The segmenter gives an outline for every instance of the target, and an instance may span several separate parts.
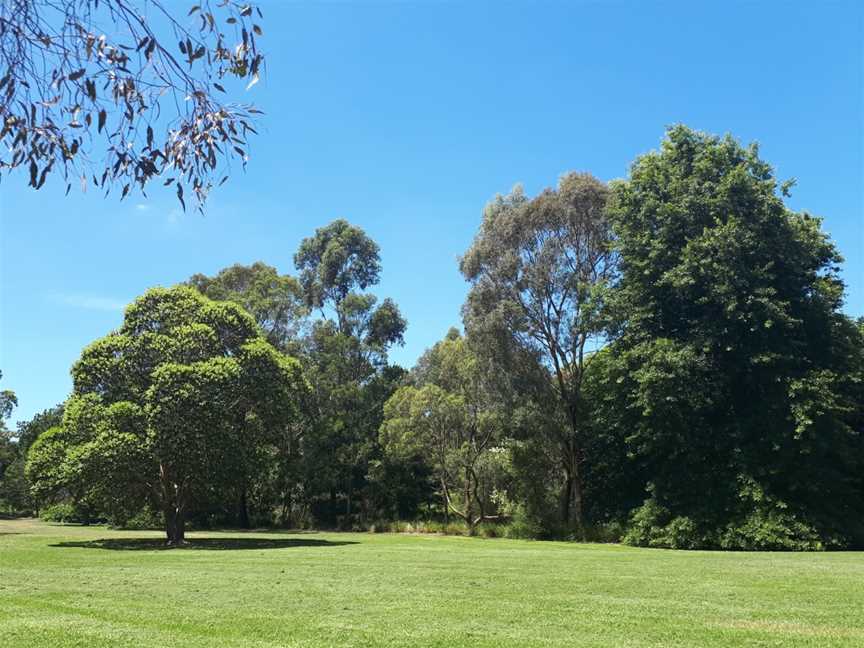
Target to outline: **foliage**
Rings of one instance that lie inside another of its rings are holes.
[[[22,453],[26,451],[26,447],[22,449],[22,444],[20,438],[13,438],[12,432],[8,429],[6,422],[17,405],[17,396],[13,390],[1,390],[0,395],[0,510],[16,513],[24,512],[29,505],[23,473]],[[0,371],[0,379],[2,379],[2,371]]]
[[[202,274],[194,274],[187,283],[214,301],[228,301],[235,302],[251,314],[265,334],[269,342],[284,352],[296,352],[297,340],[304,326],[303,321],[307,313],[301,286],[295,278],[288,275],[279,275],[276,269],[261,262],[257,262],[249,266],[237,264],[222,270],[212,278]]]
[[[360,519],[376,519],[382,508],[394,506],[393,495],[384,486],[397,486],[400,478],[423,477],[423,467],[417,466],[406,471],[385,460],[376,436],[383,414],[383,404],[398,386],[404,371],[388,364],[388,349],[402,342],[407,324],[395,303],[388,298],[379,303],[376,296],[362,291],[378,283],[381,269],[378,245],[359,228],[338,219],[302,241],[294,258],[308,307],[320,313],[320,317],[312,322],[302,355],[308,376],[313,388],[309,404],[310,430],[298,441],[303,458],[298,475],[312,514],[316,519],[349,528]],[[414,501],[418,503],[424,498],[415,496]]]
[[[629,449],[650,478],[653,502],[672,517],[659,525],[669,533],[663,546],[716,543],[721,529],[739,522],[748,526],[747,539],[729,540],[734,545],[760,544],[754,526],[788,526],[792,537],[808,543],[813,526],[823,540],[840,535],[861,543],[862,479],[861,336],[841,311],[843,285],[838,275],[839,253],[812,215],[788,211],[779,195],[789,185],[780,186],[754,146],[745,149],[730,137],[718,138],[678,126],[670,129],[660,151],[638,158],[627,180],[614,183],[611,215],[620,252],[622,276],[612,301],[621,334],[610,350],[623,367],[613,387]],[[755,483],[770,501],[783,502],[789,514],[759,513],[741,491],[743,483]],[[635,537],[644,538],[658,516],[650,506],[635,518]],[[800,530],[791,520],[802,520]]]
[[[759,486],[752,482],[743,490],[743,496],[752,506],[745,509],[744,517],[732,519],[721,529],[705,528],[688,516],[673,516],[669,509],[660,505],[651,497],[640,507],[633,512],[630,525],[622,541],[634,546],[659,547],[678,549],[721,548],[728,550],[744,550],[799,551],[820,550],[827,547],[814,528],[791,513],[786,504],[766,497]],[[836,546],[836,540],[827,544]]]
[[[147,505],[130,517],[122,520],[118,519],[112,521],[113,526],[133,530],[156,530],[161,528],[163,524],[161,512],[156,511]]]
[[[45,431],[62,423],[64,408],[63,402],[51,408],[46,409],[36,414],[29,421],[19,421],[17,424],[17,434],[19,446],[25,454],[34,441]]]
[[[149,504],[163,511],[169,543],[183,542],[186,513],[218,488],[231,490],[248,470],[253,448],[277,442],[280,431],[296,417],[300,394],[305,388],[298,361],[280,354],[262,338],[252,318],[234,303],[210,301],[190,288],[153,289],[128,306],[121,329],[87,347],[73,368],[74,392],[66,406],[62,428],[42,434],[31,449],[28,468],[35,494],[42,496],[64,489],[114,515],[125,518]]]
[[[415,373],[415,385],[406,385],[397,390],[384,406],[384,419],[381,429],[381,443],[389,456],[396,457],[420,455],[432,466],[441,489],[447,509],[463,519],[473,535],[476,526],[484,521],[498,518],[496,502],[507,451],[501,444],[504,427],[502,414],[483,380],[484,368],[465,340],[454,329],[423,356]]]
[[[0,67],[0,140],[6,153],[0,161],[0,173],[20,167],[29,169],[29,186],[39,190],[52,172],[61,172],[69,190],[79,179],[83,190],[89,182],[107,191],[122,185],[121,199],[137,186],[142,192],[156,177],[169,176],[163,184],[175,182],[177,197],[184,207],[184,186],[191,190],[200,207],[231,157],[246,162],[247,133],[254,132],[253,117],[258,111],[250,106],[224,102],[219,97],[228,79],[248,80],[247,89],[257,82],[265,61],[258,47],[260,9],[234,0],[194,5],[183,18],[162,0],[14,0],[0,4],[0,56],[6,69]]]
[[[593,348],[602,340],[604,330],[603,307],[607,290],[616,273],[616,258],[611,246],[611,233],[604,213],[608,192],[605,185],[589,175],[572,173],[561,177],[557,190],[547,189],[531,200],[518,187],[508,196],[499,196],[486,207],[479,233],[459,264],[463,274],[472,286],[464,309],[467,329],[473,334],[485,336],[485,346],[512,373],[528,370],[543,403],[554,403],[555,424],[539,426],[551,435],[548,441],[557,447],[556,469],[562,473],[559,524],[580,527],[583,523],[587,429],[582,396],[584,375]],[[515,345],[517,352],[506,349]]]
[[[40,518],[47,522],[67,523],[80,522],[83,520],[79,512],[74,505],[68,502],[61,502],[56,504],[52,504],[45,507],[40,511]]]
[[[338,305],[355,289],[363,290],[378,283],[381,269],[378,245],[361,230],[343,219],[339,219],[316,231],[314,236],[303,240],[294,258],[295,265],[301,273],[301,281],[310,307],[320,308],[327,304]]]

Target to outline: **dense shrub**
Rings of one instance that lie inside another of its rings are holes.
[[[118,525],[125,529],[146,530],[159,529],[161,530],[164,524],[164,520],[161,514],[156,512],[147,505],[137,513],[123,522],[123,524]]]
[[[673,517],[669,510],[657,503],[653,498],[649,498],[644,504],[632,513],[629,527],[623,538],[623,542],[634,546],[651,547],[660,547],[678,549],[692,549],[704,546],[704,540],[697,532],[696,525],[690,518],[682,516]]]
[[[635,546],[681,549],[717,549],[750,551],[761,550],[793,551],[820,550],[830,547],[842,547],[842,541],[820,533],[793,513],[785,503],[769,496],[752,479],[742,478],[739,496],[742,507],[727,521],[710,520],[699,523],[690,517],[673,515],[653,498],[646,500],[643,505],[633,512],[623,542]]]
[[[59,503],[47,506],[40,510],[40,518],[45,521],[63,523],[78,522],[82,522],[82,517],[74,505],[70,503]]]

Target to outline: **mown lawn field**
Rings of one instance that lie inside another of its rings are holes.
[[[31,520],[0,521],[0,643],[4,648],[143,647],[482,646],[486,647],[575,646],[864,646],[864,553],[785,554],[781,553],[674,552],[617,546],[452,537],[326,533],[190,533],[191,547],[166,551],[158,533],[53,525]]]

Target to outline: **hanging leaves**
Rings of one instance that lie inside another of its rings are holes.
[[[200,211],[218,177],[220,186],[228,177],[221,167],[237,157],[245,164],[248,154],[247,134],[256,132],[249,122],[262,112],[247,105],[225,103],[210,92],[228,94],[221,80],[228,75],[245,79],[249,90],[259,81],[264,59],[255,41],[264,31],[250,19],[261,11],[249,3],[221,0],[212,12],[208,4],[194,4],[182,18],[173,17],[174,6],[161,0],[106,0],[56,3],[41,0],[22,3],[0,3],[0,177],[21,165],[27,169],[29,186],[39,190],[53,171],[60,171],[66,182],[67,195],[71,188],[70,177],[79,176],[84,191],[89,177],[109,194],[114,186],[121,187],[121,200],[135,189],[143,192],[151,179],[171,173],[164,186],[176,182],[177,199],[186,210],[184,188],[191,190]],[[141,10],[146,4],[167,15],[181,56],[145,17],[158,12]],[[111,34],[100,32],[99,24],[116,24]]]

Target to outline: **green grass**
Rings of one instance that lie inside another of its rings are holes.
[[[864,646],[864,553],[819,554],[679,552],[613,546],[452,537],[321,533],[191,533],[192,547],[165,551],[157,533],[52,525],[30,520],[0,521],[0,644],[4,647],[148,647],[443,646],[525,647],[536,646]]]

